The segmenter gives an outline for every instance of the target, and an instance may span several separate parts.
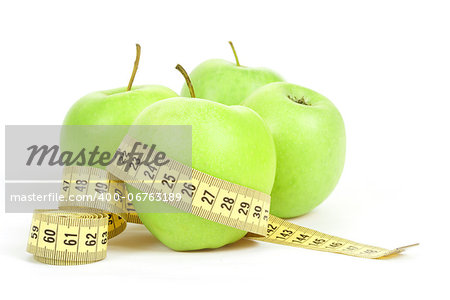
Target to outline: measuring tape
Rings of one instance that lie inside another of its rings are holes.
[[[129,184],[148,195],[174,193],[182,196],[176,201],[165,201],[168,205],[206,219],[248,232],[246,238],[254,240],[365,258],[382,258],[403,252],[407,248],[418,244],[401,247],[391,250],[359,243],[326,234],[291,223],[269,214],[270,208],[270,195],[217,178],[170,159],[168,163],[161,166],[145,164],[135,158],[128,166],[119,160],[108,166],[106,171],[91,167],[72,166],[64,168],[62,190],[64,197],[59,210],[39,210],[34,212],[27,249],[38,260],[45,263],[62,265],[83,264],[100,260],[105,257],[108,239],[114,237],[125,230],[127,222],[141,223],[129,198],[125,183]],[[126,136],[119,147],[118,153],[129,154],[134,149],[145,157],[149,150],[141,144],[136,147],[136,139]]]
[[[214,177],[205,173],[201,172],[172,159],[166,158],[168,162],[160,167],[154,164],[147,165],[136,159],[127,164],[118,159],[108,166],[107,170],[116,177],[133,186],[147,195],[156,194],[177,194],[181,195],[180,201],[166,201],[170,205],[178,209],[215,222],[260,235],[266,235],[270,208],[270,195]],[[146,145],[127,135],[119,147],[118,152],[125,155],[130,154],[134,147],[136,153],[142,153],[142,157],[146,157],[151,149]],[[148,161],[158,153],[154,152]]]
[[[101,260],[105,258],[109,231],[108,220],[108,214],[100,211],[96,212],[86,210],[84,213],[82,209],[76,210],[64,210],[38,210],[34,211],[27,248],[27,251],[33,254],[36,260],[47,264],[66,265],[84,264]]]
[[[109,229],[109,239],[121,233],[126,228],[126,222],[142,224],[131,202],[126,200],[128,195],[124,182],[104,170],[92,167],[69,166],[64,168],[61,194],[64,196],[62,201],[59,203],[59,207],[63,209],[67,207],[73,208],[80,207],[110,212]]]
[[[270,214],[267,232],[267,236],[255,236],[251,234],[247,234],[246,238],[266,242],[308,249],[335,253],[364,258],[369,258],[373,259],[386,257],[403,252],[407,248],[419,245],[414,244],[401,247],[391,250],[359,243],[349,240],[330,235],[311,229],[294,224]]]
[[[68,166],[64,168],[61,193],[65,198],[59,202],[59,210],[36,210],[33,215],[27,247],[27,251],[33,254],[37,260],[48,264],[69,265],[84,264],[100,260],[106,257],[106,251],[108,239],[113,238],[125,230],[127,222],[142,224],[131,202],[122,201],[127,194],[125,183],[103,170],[91,167]]]

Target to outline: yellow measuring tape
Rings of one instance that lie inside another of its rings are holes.
[[[260,235],[266,235],[270,208],[270,195],[214,177],[185,165],[175,160],[167,159],[168,163],[161,166],[147,165],[139,161],[132,161],[130,165],[124,164],[117,160],[112,164],[108,165],[107,169],[111,174],[138,189],[145,195],[165,194],[181,196],[180,201],[165,201],[170,205],[178,209],[215,222]],[[130,153],[134,147],[136,153],[143,153],[142,157],[146,157],[150,150],[146,145],[137,142],[137,140],[127,135],[122,142],[118,151],[125,153]]]
[[[33,254],[37,260],[48,264],[67,265],[84,264],[100,260],[106,257],[107,241],[124,231],[128,222],[142,224],[131,202],[121,200],[128,194],[124,183],[110,174],[103,170],[91,167],[71,167],[64,168],[61,194],[64,196],[64,201],[59,202],[59,210],[38,210],[34,211],[27,247],[27,251]],[[111,201],[106,197],[114,197],[115,194],[118,201]]]
[[[127,222],[141,223],[128,196],[125,182],[135,187],[147,195],[166,195],[170,193],[182,196],[166,203],[181,210],[209,220],[250,232],[245,237],[250,239],[296,247],[349,255],[366,258],[380,258],[399,253],[416,244],[402,247],[391,250],[359,243],[326,234],[291,223],[269,214],[270,208],[270,196],[266,194],[209,175],[173,160],[163,166],[147,165],[135,160],[133,166],[120,165],[119,160],[107,167],[108,172],[96,168],[72,166],[64,168],[62,191],[64,197],[59,210],[38,210],[34,213],[29,236],[27,251],[33,254],[37,260],[45,263],[62,265],[85,264],[105,258],[108,239],[112,238],[125,230]],[[133,137],[126,136],[119,148],[119,152],[130,153],[136,141]],[[145,148],[135,149],[146,156]]]

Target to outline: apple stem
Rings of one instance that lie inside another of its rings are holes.
[[[229,43],[232,49],[233,53],[235,57],[236,63],[237,66],[241,66],[240,65],[236,51],[234,46],[232,42],[233,41],[229,41]]]
[[[128,84],[127,91],[130,91],[136,74],[138,67],[140,58],[141,50],[141,46],[138,44],[136,44],[136,58],[135,60],[133,69],[131,77]]]
[[[193,86],[189,76],[185,69],[179,64],[177,64],[176,69],[182,74],[185,79],[185,80],[190,92],[191,98],[195,98],[195,94]]]

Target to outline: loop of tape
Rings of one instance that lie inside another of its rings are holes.
[[[38,210],[34,212],[28,240],[27,251],[33,254],[37,260],[48,264],[69,265],[91,263],[105,258],[108,240],[124,231],[128,222],[142,224],[128,196],[125,182],[146,193],[179,193],[182,197],[177,201],[168,201],[167,204],[200,217],[248,232],[246,238],[259,241],[315,250],[342,254],[365,258],[380,258],[397,254],[416,244],[402,247],[391,250],[359,243],[326,234],[294,224],[269,214],[270,208],[270,195],[220,179],[194,169],[174,160],[160,166],[149,166],[139,161],[131,161],[132,167],[118,160],[107,167],[107,171],[92,167],[69,166],[64,169],[62,185],[64,200],[59,203],[59,210]],[[138,141],[127,135],[119,147],[118,153],[130,153]],[[86,196],[90,201],[72,201],[75,196]],[[145,153],[145,147],[139,150]]]

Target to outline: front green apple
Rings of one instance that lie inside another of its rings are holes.
[[[275,183],[271,195],[271,213],[278,217],[287,218],[298,216],[309,212],[327,198],[337,184],[344,166],[346,144],[345,131],[343,120],[337,108],[326,98],[322,95],[309,89],[288,83],[271,83],[259,89],[250,95],[242,104],[253,109],[263,118],[270,129],[274,139],[277,153],[277,166]]]
[[[197,97],[214,101],[228,105],[235,105],[239,104],[256,89],[268,83],[275,82],[284,81],[282,77],[273,71],[263,68],[252,68],[240,65],[235,53],[236,63],[229,62],[221,59],[214,59],[208,60],[200,64],[190,73],[190,77]],[[188,87],[185,83],[181,92],[181,96],[189,97],[189,91]],[[234,52],[234,47],[232,46]]]
[[[275,176],[276,161],[274,144],[269,129],[261,118],[252,110],[246,107],[238,106],[227,106],[207,100],[180,97],[160,101],[150,106],[141,113],[133,125],[192,125],[192,168],[231,182],[245,186],[270,194]],[[143,202],[133,202],[143,224],[162,242],[167,246],[175,250],[182,251],[210,248],[217,248],[236,241],[242,238],[246,232],[201,218],[189,213],[142,213],[152,211],[152,204],[159,210],[160,203],[147,201]],[[135,194],[139,191],[128,184],[128,190]],[[152,140],[143,141],[143,143],[152,144]]]

